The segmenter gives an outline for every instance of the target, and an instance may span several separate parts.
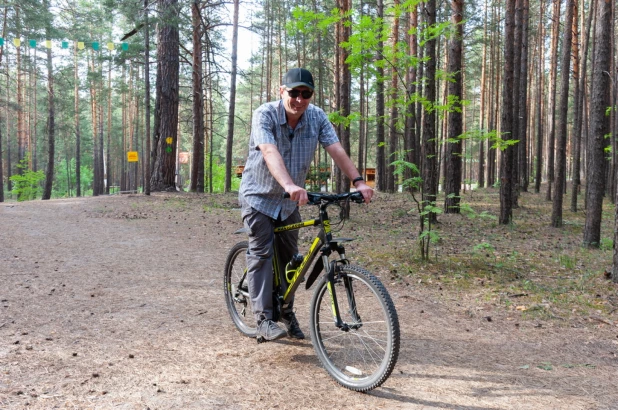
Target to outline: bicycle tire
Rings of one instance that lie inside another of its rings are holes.
[[[248,248],[248,241],[243,241],[234,245],[228,253],[225,265],[224,274],[224,291],[227,309],[234,324],[241,333],[249,337],[256,337],[256,322],[251,307],[251,303],[246,286],[238,286],[246,271],[246,260],[245,256]]]
[[[382,283],[373,275],[364,269],[357,266],[346,265],[338,267],[339,271],[334,286],[341,319],[349,327],[347,331],[335,326],[330,295],[328,291],[328,276],[324,274],[314,293],[310,307],[310,329],[313,346],[320,361],[328,373],[340,384],[349,389],[362,392],[371,390],[383,384],[390,375],[397,361],[400,343],[400,332],[398,318],[393,302]],[[348,298],[345,287],[345,278],[351,281],[356,308],[356,315],[352,315],[350,298]]]

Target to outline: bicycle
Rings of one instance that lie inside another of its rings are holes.
[[[274,281],[273,297],[275,306],[273,320],[278,322],[283,308],[304,280],[306,289],[310,289],[323,271],[310,303],[310,331],[313,347],[321,363],[331,377],[346,388],[357,391],[368,391],[381,385],[390,375],[397,361],[400,342],[400,334],[398,318],[393,302],[380,280],[363,268],[349,264],[343,244],[353,239],[333,238],[327,208],[333,206],[341,207],[342,202],[364,203],[361,192],[337,194],[313,193],[308,191],[309,205],[319,206],[319,217],[275,228],[275,235],[291,230],[319,226],[320,230],[312,242],[306,256],[296,255],[285,269],[281,269],[276,242],[273,259]],[[227,256],[224,275],[224,288],[227,307],[234,324],[241,333],[252,338],[256,338],[256,322],[252,312],[246,276],[247,272],[245,255],[249,246],[246,240],[233,245]],[[306,275],[317,255],[320,255],[306,280]],[[244,228],[234,232],[238,234],[247,232]],[[333,253],[339,254],[337,258],[329,259]]]

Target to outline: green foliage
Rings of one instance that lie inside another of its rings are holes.
[[[12,194],[17,196],[18,201],[26,201],[35,199],[42,194],[42,189],[41,182],[45,179],[45,175],[42,170],[36,171],[28,170],[28,158],[21,160],[17,167],[22,170],[22,173],[11,176],[10,179],[13,183]]]
[[[69,161],[69,165],[68,170],[66,160],[62,160],[54,168],[54,180],[52,197],[56,198],[65,197],[71,197],[76,195],[75,159],[74,158]],[[82,165],[80,168],[80,178],[82,195],[90,194],[93,180],[93,171],[90,167]]]
[[[220,193],[224,192],[225,188],[225,174],[226,172],[225,163],[221,163],[217,157],[213,162],[212,167],[212,193]],[[231,189],[233,191],[238,191],[240,186],[241,179],[232,174]],[[209,175],[210,170],[209,167],[210,160],[208,154],[205,159],[205,174],[206,182],[205,187],[208,187]]]
[[[612,250],[614,245],[613,240],[614,239],[608,238],[601,238],[600,242],[600,246],[599,246],[601,250]]]
[[[497,220],[496,216],[491,214],[487,211],[482,211],[481,213],[477,213],[469,204],[464,203],[460,203],[459,206],[461,214],[471,219],[481,218],[486,219]]]

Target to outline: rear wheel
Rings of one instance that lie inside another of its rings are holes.
[[[393,302],[381,282],[374,276],[360,267],[346,265],[339,266],[332,292],[336,295],[337,303],[343,326],[340,328],[335,325],[332,300],[327,275],[323,276],[316,289],[311,303],[310,328],[313,345],[319,359],[329,374],[343,386],[356,391],[368,391],[381,385],[390,375],[397,361],[399,350],[400,336],[398,319]]]
[[[247,269],[246,260],[246,255],[248,247],[247,241],[243,241],[233,246],[229,252],[226,260],[224,274],[224,290],[227,308],[232,320],[239,331],[249,337],[256,337],[256,322],[252,311],[248,288],[248,284],[246,276]]]

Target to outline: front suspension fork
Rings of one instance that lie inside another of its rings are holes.
[[[351,329],[358,329],[361,325],[361,320],[358,314],[353,289],[352,279],[344,275],[341,279],[343,282],[347,298],[349,310],[353,323],[350,324],[346,323],[342,320],[337,296],[335,288],[336,278],[336,272],[338,268],[338,264],[342,261],[332,261],[328,264],[329,268],[327,275],[328,281],[327,286],[331,300],[332,311],[334,322],[336,327],[344,331],[347,331]]]

